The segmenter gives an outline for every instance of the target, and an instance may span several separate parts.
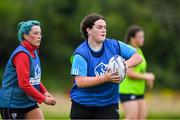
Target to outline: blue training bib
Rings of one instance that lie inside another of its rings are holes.
[[[2,81],[2,87],[0,91],[0,107],[5,108],[25,108],[30,107],[38,103],[33,99],[33,98],[29,96],[20,88],[18,84],[18,80],[16,70],[12,62],[13,60],[13,58],[17,53],[22,52],[26,53],[29,57],[30,61],[30,84],[34,86],[38,91],[39,89],[40,82],[41,76],[41,70],[39,57],[37,51],[35,51],[35,58],[32,58],[29,52],[24,46],[20,45],[14,50],[14,51],[11,55],[6,66],[4,74]]]
[[[120,47],[118,41],[113,39],[106,39],[103,44],[103,45],[102,49],[98,52],[95,52],[91,50],[88,44],[87,40],[84,42],[75,50],[74,55],[77,54],[81,55],[87,62],[87,76],[91,77],[95,76],[99,76],[104,75],[107,69],[108,63],[111,58],[116,55],[120,55],[121,51],[120,52]],[[90,106],[105,106],[113,104],[118,104],[119,98],[119,84],[111,83],[112,82],[106,83],[92,87],[84,88],[79,88],[76,84],[75,79],[71,92],[71,98],[76,102],[83,105]]]

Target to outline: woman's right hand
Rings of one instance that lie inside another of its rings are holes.
[[[45,104],[53,106],[57,103],[56,102],[55,98],[54,98],[50,96],[50,98],[48,95],[44,101]]]
[[[104,74],[104,76],[106,80],[106,82],[111,82],[119,84],[121,81],[121,79],[118,73],[119,72],[111,72],[110,70],[106,70],[108,71]]]

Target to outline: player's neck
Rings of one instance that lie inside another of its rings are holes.
[[[139,48],[139,46],[138,46],[133,42],[131,42],[131,45],[135,48]]]
[[[100,51],[103,45],[102,41],[101,43],[95,42],[95,40],[89,39],[88,39],[88,43],[90,47],[93,51]]]

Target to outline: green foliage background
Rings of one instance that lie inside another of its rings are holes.
[[[125,32],[130,25],[135,24],[143,27],[145,32],[145,45],[143,48],[145,55],[149,64],[148,69],[156,74],[156,83],[155,88],[158,89],[165,88],[180,89],[179,85],[180,83],[179,76],[180,60],[180,26],[179,22],[180,18],[180,0],[114,0],[1,0],[0,4],[0,73],[1,78],[7,61],[11,53],[19,43],[17,37],[17,24],[21,21],[32,19],[36,19],[42,22],[43,40],[40,49],[40,56],[41,58],[43,82],[49,89],[67,91],[71,88],[72,79],[69,74],[71,66],[69,60],[74,50],[83,40],[79,31],[79,25],[84,16],[90,13],[99,13],[105,16],[107,20],[107,31],[108,37],[112,37],[120,40],[124,39]]]

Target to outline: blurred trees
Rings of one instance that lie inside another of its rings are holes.
[[[178,85],[180,84],[179,78],[180,78],[179,72],[180,64],[180,47],[177,46],[180,45],[180,24],[178,24],[180,17],[180,7],[179,9],[180,1],[176,0],[171,1],[167,0],[158,0],[154,1],[146,0],[131,1],[123,0],[37,0],[0,0],[0,36],[1,34],[0,43],[0,63],[1,75],[4,70],[5,65],[12,51],[19,43],[17,39],[17,25],[20,21],[34,19],[41,21],[42,25],[43,38],[40,49],[43,82],[48,85],[50,89],[55,90],[60,88],[65,89],[70,89],[72,79],[69,74],[71,66],[69,60],[73,51],[83,40],[79,31],[79,24],[85,15],[93,12],[99,13],[105,16],[107,20],[107,31],[108,37],[112,37],[120,40],[124,40],[124,35],[128,27],[133,24],[136,24],[143,27],[145,31],[146,42],[143,49],[149,65],[149,71],[155,72],[156,76],[156,88],[161,88],[165,87],[170,88],[179,89]]]

